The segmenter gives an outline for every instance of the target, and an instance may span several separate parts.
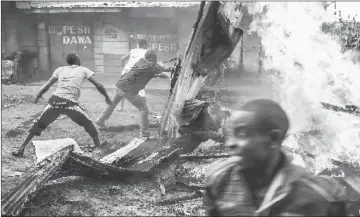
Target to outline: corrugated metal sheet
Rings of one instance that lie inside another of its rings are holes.
[[[79,1],[75,2],[63,1],[23,1],[19,2],[15,2],[18,9],[31,9],[54,8],[113,8],[144,7],[190,7],[200,5],[200,2],[185,2],[183,1],[167,2],[113,2],[99,1],[95,2]]]
[[[54,154],[46,158],[41,162],[37,166],[34,170],[30,172],[30,176],[26,180],[6,194],[1,200],[2,215],[11,216],[15,216],[20,215],[24,207],[29,203],[31,199],[35,197],[45,184],[52,176],[56,174],[59,169],[68,158],[71,152],[74,148],[74,145],[63,148]]]

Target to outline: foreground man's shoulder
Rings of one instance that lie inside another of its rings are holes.
[[[224,160],[220,160],[213,163],[210,168],[207,174],[207,179],[206,184],[207,186],[212,185],[219,182],[226,176],[227,176],[231,169],[235,166],[236,166],[238,160],[236,158],[232,157],[229,158]]]
[[[335,179],[331,177],[322,175],[309,175],[304,179],[302,179],[303,182],[318,194],[322,195],[324,197],[329,201],[335,201],[344,199],[346,195],[346,191],[343,185]]]

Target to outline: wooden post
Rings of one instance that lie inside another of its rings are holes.
[[[204,85],[206,78],[211,74],[216,73],[219,67],[230,55],[239,41],[243,33],[241,26],[243,2],[226,2],[222,3],[215,1],[213,2],[202,2],[200,7],[197,21],[195,22],[194,29],[187,48],[184,59],[181,65],[181,71],[172,93],[169,98],[166,109],[164,112],[159,132],[161,136],[166,136],[172,138],[176,138],[178,134],[177,130],[179,126],[189,124],[180,117],[185,100],[187,100],[195,98]]]
[[[262,74],[261,73],[263,63],[262,60],[263,47],[261,42],[260,40],[259,49],[259,59],[258,68],[259,66],[258,71],[258,75]]]
[[[242,75],[244,72],[244,36],[242,36],[241,38],[241,42],[240,57],[240,61],[239,66],[240,70],[239,70],[240,72],[238,74],[239,77],[241,72]]]

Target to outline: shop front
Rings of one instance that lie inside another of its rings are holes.
[[[30,2],[22,2],[15,5],[36,20],[33,29],[35,33],[31,38],[37,39],[37,49],[39,53],[39,67],[44,73],[44,78],[48,78],[55,69],[66,64],[65,59],[67,54],[72,53],[76,53],[80,56],[82,65],[98,73],[121,73],[122,69],[121,58],[134,48],[140,39],[145,39],[148,43],[148,48],[156,51],[158,55],[158,61],[166,62],[178,57],[179,52],[183,52],[184,41],[187,41],[192,29],[192,23],[188,23],[184,24],[179,14],[179,10],[187,10],[187,8],[175,7],[127,7],[127,4],[121,5],[108,5],[108,6],[93,4],[89,6],[80,4],[75,7],[67,4],[63,6],[59,5],[53,7],[40,2],[36,3]],[[188,26],[186,31],[180,27],[181,22],[183,26]],[[173,65],[174,61],[166,64]]]
[[[89,69],[94,70],[94,31],[92,21],[85,18],[89,18],[89,14],[60,13],[62,14],[52,14],[47,21],[48,47],[50,53],[49,57],[51,65],[50,64],[52,72],[57,68],[66,64],[65,60],[67,53],[77,53],[81,58],[81,64]]]
[[[148,48],[156,51],[158,55],[158,61],[164,62],[176,58],[179,50],[178,27],[178,23],[174,17],[139,17],[125,16],[129,13],[117,14],[112,13],[104,14],[96,14],[98,19],[94,20],[92,14],[86,13],[82,14],[55,14],[51,15],[47,23],[47,29],[51,68],[52,71],[65,64],[65,58],[68,53],[78,53],[81,59],[82,65],[91,69],[98,73],[119,73],[122,71],[121,58],[131,50],[136,47],[137,42],[141,39],[145,39],[148,43]]]
[[[136,48],[137,41],[144,39],[147,41],[149,50],[153,50],[157,52],[158,57],[158,61],[165,62],[177,57],[179,49],[178,29],[178,25],[175,18],[134,18],[130,25],[130,33],[129,35],[130,49]]]

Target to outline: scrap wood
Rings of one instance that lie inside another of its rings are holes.
[[[47,157],[37,164],[35,168],[29,171],[30,177],[18,186],[13,189],[2,198],[2,215],[19,215],[28,202],[43,188],[47,181],[62,177],[71,176],[83,176],[96,179],[119,180],[123,180],[135,177],[145,177],[149,175],[149,173],[118,167],[109,164],[103,163],[88,156],[86,156],[80,153],[74,152],[74,145],[70,145],[65,147],[62,149]]]
[[[132,130],[139,129],[140,129],[140,125],[136,124],[132,124],[130,125],[126,125],[112,126],[102,127],[99,129],[100,131],[113,132],[134,131]],[[160,124],[155,122],[156,123],[149,123],[149,128],[157,128],[161,125]]]
[[[134,177],[148,177],[149,173],[141,171],[137,171],[132,169],[115,166],[111,164],[104,163],[89,156],[75,152],[71,152],[71,153],[67,161],[66,161],[58,172],[58,176],[56,178],[67,176],[83,176],[95,179],[110,180],[115,180],[122,181]]]
[[[64,148],[50,156],[46,158],[41,162],[38,165],[34,170],[28,173],[32,173],[29,177],[18,186],[13,189],[4,196],[1,201],[2,215],[13,216],[19,215],[22,211],[25,206],[29,203],[31,199],[35,197],[36,195],[42,188],[46,183],[61,167],[68,158],[71,152],[74,148],[73,144]]]
[[[232,155],[226,154],[220,154],[216,155],[180,155],[180,158],[182,159],[193,160],[200,159],[204,159],[221,158],[227,158],[231,156]]]
[[[148,139],[144,137],[142,138],[134,138],[130,143],[114,152],[109,155],[106,156],[101,159],[100,162],[110,164],[120,159],[125,156],[130,152],[138,147],[144,142]]]
[[[162,200],[156,203],[159,205],[165,205],[177,203],[185,201],[194,199],[199,198],[203,196],[203,194],[202,190],[198,190],[196,191],[191,195],[184,196],[176,198],[166,199],[168,200]]]
[[[169,149],[165,150],[161,153],[146,161],[141,161],[130,166],[124,167],[127,168],[132,169],[138,171],[143,171],[143,172],[147,171],[153,174],[157,173],[157,171],[161,170],[162,167],[172,163],[177,159],[179,154],[181,150],[180,148],[177,148],[173,149]]]
[[[181,64],[181,70],[172,92],[168,100],[166,108],[162,116],[161,126],[159,130],[159,135],[166,135],[171,138],[177,137],[177,127],[186,124],[182,122],[181,116],[183,107],[186,100],[195,98],[203,87],[208,76],[218,72],[218,66],[222,64],[231,54],[238,43],[243,33],[241,28],[242,12],[243,3],[237,2],[222,2],[215,1],[213,2],[202,2],[193,32],[187,47],[185,57]]]
[[[338,112],[343,112],[352,114],[358,116],[360,116],[360,108],[354,105],[346,105],[345,107],[337,106],[339,105],[334,105],[329,103],[321,102],[321,105],[326,109]]]

